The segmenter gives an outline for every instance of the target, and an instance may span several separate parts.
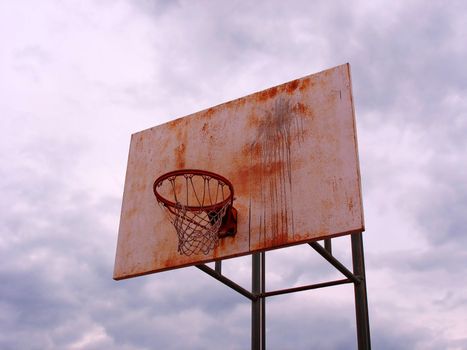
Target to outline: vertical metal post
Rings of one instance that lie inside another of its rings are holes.
[[[265,350],[265,300],[264,296],[252,301],[252,307],[251,350]],[[265,252],[255,253],[252,256],[252,293],[257,296],[258,295],[265,292]]]
[[[222,274],[222,261],[220,260],[218,261],[216,261],[215,264],[215,270],[218,274]]]
[[[261,299],[252,300],[251,335],[251,350],[261,350],[260,346],[261,338]],[[261,283],[260,274],[260,263],[261,265],[260,253],[252,253],[252,293],[257,296],[260,292],[260,281]]]
[[[266,350],[266,297],[262,297],[260,300],[261,314],[261,350]],[[266,288],[265,285],[266,283],[265,272],[266,260],[265,262],[266,256],[265,258],[266,253],[265,252],[261,252],[261,284],[260,289],[262,294],[266,292]]]
[[[329,238],[324,240],[324,246],[327,252],[332,255],[332,246],[331,239]]]
[[[356,316],[357,330],[358,350],[371,350],[370,332],[366,283],[364,256],[362,233],[356,233],[351,235],[351,236],[353,271],[356,276],[360,277],[360,282],[354,284],[355,304]]]

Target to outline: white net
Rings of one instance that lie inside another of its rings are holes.
[[[202,254],[206,255],[218,246],[220,229],[227,211],[231,205],[232,192],[226,183],[203,173],[197,174],[187,173],[170,176],[156,185],[157,193],[163,195],[165,199],[163,201],[158,198],[159,205],[163,208],[168,218],[175,228],[178,238],[178,252],[183,255],[191,255]],[[167,198],[173,198],[173,202],[168,201]]]
[[[194,254],[198,254],[202,253],[206,255],[211,251],[217,247],[219,239],[218,232],[227,208],[230,204],[228,203],[216,211],[207,212],[202,210],[198,211],[186,210],[186,207],[178,203],[173,210],[166,209],[169,219],[175,227],[178,237],[178,253],[189,256]]]

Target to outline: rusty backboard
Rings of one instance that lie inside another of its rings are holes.
[[[125,184],[114,273],[114,278],[119,279],[236,256],[362,231],[364,228],[356,134],[349,65],[346,64],[237,99],[132,135]],[[199,169],[217,173],[230,181],[234,189],[234,206],[237,211],[237,231],[235,235],[221,238],[216,246],[208,252],[200,252],[188,256],[179,252],[177,232],[156,200],[153,187],[156,179],[163,174],[180,169]]]

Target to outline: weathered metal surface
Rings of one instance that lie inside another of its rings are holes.
[[[357,148],[349,65],[343,65],[250,95],[132,135],[124,193],[114,274],[115,280],[244,254],[322,239],[364,230]],[[237,235],[220,239],[219,245],[209,254],[185,256],[177,253],[177,236],[174,228],[158,205],[152,187],[156,178],[167,172],[186,168],[199,169],[216,172],[229,180],[233,185],[235,193],[234,207],[238,210]]]

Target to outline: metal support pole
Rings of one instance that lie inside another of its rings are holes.
[[[258,296],[252,295],[254,294],[250,292],[241,286],[224,276],[218,273],[213,269],[206,265],[202,264],[198,265],[196,265],[197,268],[203,271],[212,277],[216,279],[231,288],[244,296],[253,301],[258,299]]]
[[[308,244],[347,277],[346,279],[337,280],[279,290],[266,292],[265,283],[265,252],[257,253],[252,253],[252,291],[250,292],[226,277],[222,275],[221,261],[216,262],[215,269],[213,269],[204,264],[196,265],[196,267],[243,295],[252,301],[251,334],[251,350],[266,350],[266,315],[265,310],[267,297],[326,287],[348,283],[354,283],[355,305],[357,329],[358,350],[371,350],[370,333],[364,259],[363,242],[361,233],[356,233],[351,235],[353,274],[332,255],[331,240],[325,240],[324,247],[315,241]]]
[[[265,301],[263,296],[252,301],[251,346],[251,350],[265,350]],[[253,253],[252,258],[252,294],[256,296],[261,295],[264,290],[264,279],[265,281],[264,266],[265,258],[264,253]]]
[[[261,310],[261,348],[262,350],[266,350],[266,297],[262,297],[260,298]],[[261,252],[261,285],[260,289],[262,294],[264,295],[266,287],[265,286],[266,282],[265,273],[266,260],[265,262],[266,256],[266,252]]]
[[[364,257],[363,242],[361,233],[356,233],[351,235],[351,236],[353,271],[355,276],[360,277],[360,281],[354,284],[355,303],[356,315],[357,330],[358,350],[370,350],[371,348],[370,330],[369,321],[367,296],[365,270]]]
[[[215,264],[215,270],[218,274],[222,274],[222,261],[220,260],[218,261],[216,261]]]
[[[338,270],[345,276],[355,283],[357,283],[360,281],[359,277],[354,274],[350,271],[341,263],[335,258],[324,248],[318,243],[316,242],[312,242],[308,244],[314,249],[324,258]]]
[[[345,278],[347,279],[343,279],[326,282],[291,288],[283,289],[272,291],[266,292],[259,297],[263,298],[292,293],[309,290],[323,288],[338,285],[350,283],[354,283],[351,279]]]
[[[332,246],[331,239],[329,238],[324,240],[324,246],[327,252],[331,255],[332,255]]]

